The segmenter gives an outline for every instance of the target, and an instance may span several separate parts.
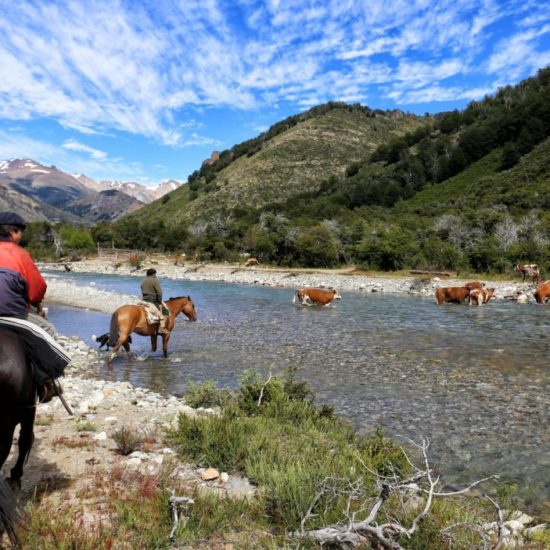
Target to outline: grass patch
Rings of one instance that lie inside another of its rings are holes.
[[[95,432],[97,428],[95,424],[93,422],[87,421],[78,421],[75,426],[77,432]]]

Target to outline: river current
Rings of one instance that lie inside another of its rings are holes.
[[[215,380],[219,387],[237,388],[244,371],[251,369],[282,374],[287,367],[298,366],[297,378],[308,382],[320,403],[328,403],[353,423],[359,431],[369,432],[381,425],[388,435],[431,439],[430,456],[448,483],[464,484],[491,474],[500,473],[504,481],[518,484],[518,498],[531,510],[550,515],[550,376],[549,349],[550,307],[495,300],[480,308],[447,304],[436,306],[433,299],[399,294],[367,293],[345,293],[342,300],[326,308],[292,306],[292,289],[162,279],[165,297],[190,294],[197,307],[198,322],[192,323],[178,317],[166,360],[157,352],[146,359],[130,363],[124,358],[116,359],[111,368],[98,364],[96,375],[106,379],[127,380],[136,385],[174,394],[185,393],[187,382]],[[52,304],[49,317],[61,334],[78,336],[91,345],[91,335],[107,332],[110,315]],[[139,295],[139,278],[68,273],[62,277],[101,289]],[[133,351],[144,356],[150,349],[149,339],[134,335]]]

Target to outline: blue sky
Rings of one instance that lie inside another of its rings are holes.
[[[272,1],[236,0],[51,1],[0,0],[0,158],[30,158],[72,173],[83,173],[97,180],[108,179],[131,180],[151,185],[169,177],[184,181],[213,150],[222,150],[257,135],[279,120],[330,100],[357,102],[372,108],[399,109],[420,114],[464,107],[469,102],[532,75],[550,63],[550,2],[543,0],[502,1],[482,0],[378,0]]]

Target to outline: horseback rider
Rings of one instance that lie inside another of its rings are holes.
[[[151,309],[153,314],[160,318],[158,334],[162,334],[166,333],[166,317],[164,311],[163,312],[164,306],[162,300],[163,293],[159,282],[156,276],[156,271],[153,267],[146,270],[146,276],[141,283],[142,299],[146,302],[153,305],[155,310]]]
[[[63,370],[70,360],[63,350],[52,337],[56,335],[54,327],[41,316],[31,312],[29,307],[34,306],[39,312],[47,289],[47,284],[33,261],[31,255],[20,246],[26,224],[23,218],[15,212],[0,212],[0,317],[4,317],[2,322],[21,336],[26,345],[27,354],[31,357],[35,372],[34,377],[38,387],[39,398],[41,402],[50,401],[53,396],[60,395],[61,390],[55,378],[61,375]],[[38,330],[29,328],[28,324],[16,320],[28,321],[41,328]]]

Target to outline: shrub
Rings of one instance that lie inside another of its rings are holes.
[[[185,403],[190,406],[195,408],[202,407],[217,407],[227,405],[232,395],[227,389],[218,390],[216,382],[212,380],[209,380],[201,384],[197,384],[190,380],[187,384],[187,392],[184,397]]]
[[[112,437],[116,444],[118,452],[123,455],[126,456],[139,449],[143,443],[143,438],[135,431],[125,426],[113,432]]]

